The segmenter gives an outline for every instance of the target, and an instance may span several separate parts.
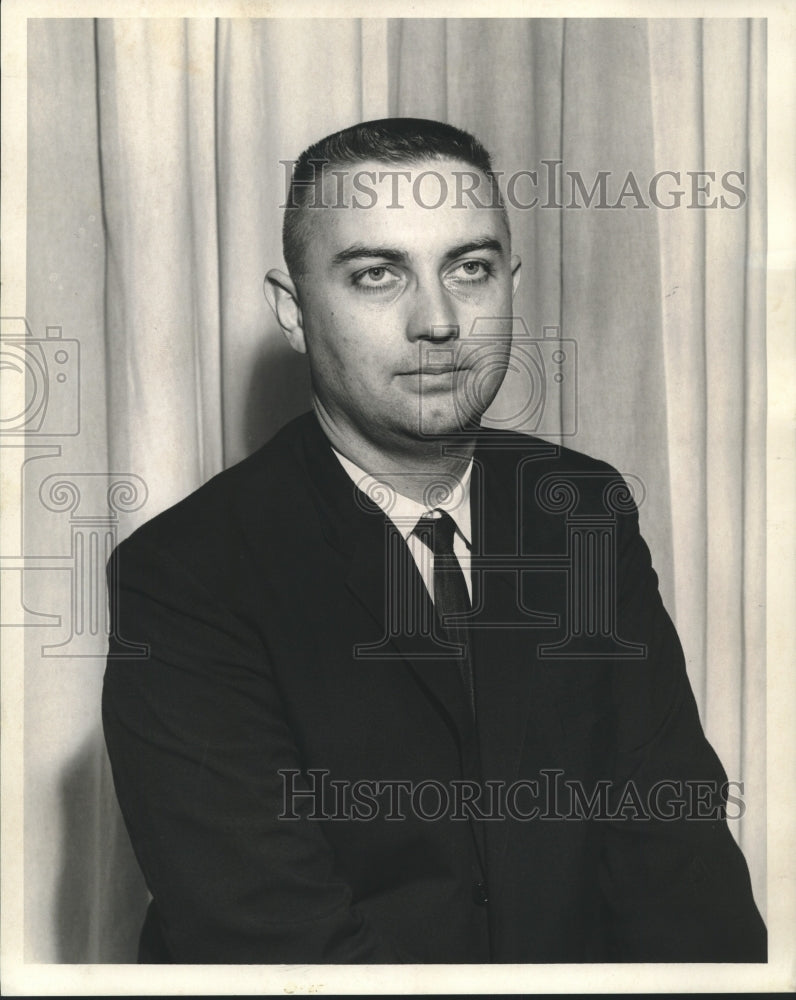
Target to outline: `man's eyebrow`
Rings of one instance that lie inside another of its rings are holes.
[[[408,258],[407,252],[393,247],[384,247],[355,244],[335,254],[333,258],[333,264],[339,264],[358,259],[383,259],[395,263],[404,263]]]
[[[353,260],[368,259],[381,259],[395,263],[404,263],[410,258],[408,252],[399,248],[354,244],[335,254],[332,261],[334,265],[345,263]],[[504,255],[505,251],[501,242],[491,237],[480,237],[451,248],[444,253],[444,260],[449,261],[472,252],[487,250],[494,252],[499,255]]]
[[[491,237],[482,237],[467,242],[452,248],[445,253],[445,260],[452,260],[469,253],[485,250],[490,250],[501,256],[505,253],[504,247],[500,241]]]

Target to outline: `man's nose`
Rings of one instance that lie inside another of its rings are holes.
[[[458,338],[460,331],[455,306],[444,287],[438,282],[427,282],[416,289],[411,311],[407,321],[407,336],[411,340],[445,341]]]

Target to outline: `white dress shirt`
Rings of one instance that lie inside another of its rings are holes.
[[[420,517],[444,510],[452,517],[456,528],[452,547],[463,572],[471,601],[472,591],[470,552],[472,539],[470,489],[473,462],[472,458],[460,480],[451,479],[450,488],[445,496],[435,497],[435,506],[430,507],[396,491],[391,487],[373,477],[333,448],[334,453],[351,479],[362,492],[382,508],[405,540],[432,600],[434,596],[433,580],[434,558],[432,551],[413,531]]]

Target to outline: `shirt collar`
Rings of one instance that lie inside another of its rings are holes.
[[[471,544],[471,515],[470,492],[473,463],[471,459],[461,479],[451,483],[450,491],[431,507],[395,491],[363,470],[355,463],[333,448],[332,450],[346,472],[359,490],[382,508],[405,540],[411,535],[418,520],[433,510],[444,510],[451,516],[459,533],[469,548]]]

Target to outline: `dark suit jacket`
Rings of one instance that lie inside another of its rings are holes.
[[[619,477],[605,464],[529,437],[484,432],[476,452],[472,487],[474,614],[470,637],[476,684],[477,724],[473,725],[455,657],[421,626],[434,618],[428,597],[384,513],[354,488],[311,413],[289,424],[265,447],[141,528],[117,549],[109,565],[113,634],[103,693],[104,727],[119,801],[153,900],[142,939],[142,959],[197,963],[709,961],[765,961],[765,930],[752,898],[747,866],[720,812],[724,773],[701,728],[675,630],[661,603],[634,505],[616,492]],[[479,777],[497,789],[515,788],[502,807],[439,811],[445,789]],[[328,781],[346,782],[354,801],[336,797]],[[126,642],[146,643],[147,658],[128,657]]]

